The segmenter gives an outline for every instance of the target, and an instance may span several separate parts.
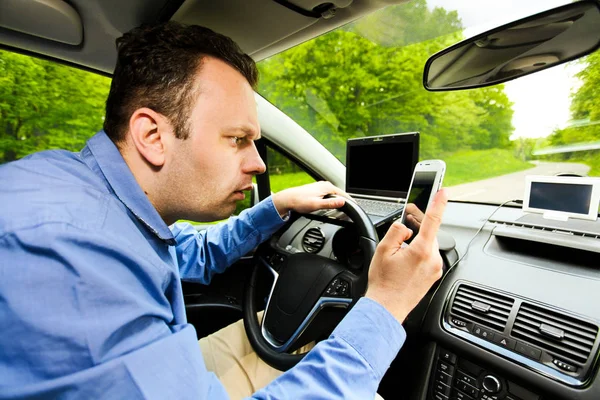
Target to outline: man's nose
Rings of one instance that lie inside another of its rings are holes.
[[[248,156],[247,162],[246,169],[245,167],[246,172],[250,173],[254,175],[258,175],[264,173],[266,170],[266,166],[259,153],[254,142],[252,144],[249,157]]]

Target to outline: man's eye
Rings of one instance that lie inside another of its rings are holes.
[[[231,137],[231,139],[234,145],[236,145],[236,146],[241,144],[242,143],[244,138],[240,137]]]

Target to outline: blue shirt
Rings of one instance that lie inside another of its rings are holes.
[[[276,231],[283,223],[270,198],[224,223],[199,233],[189,224],[166,225],[140,187],[117,149],[104,132],[98,132],[81,152],[46,151],[0,167],[0,399],[30,398],[227,399],[227,394],[215,375],[206,370],[193,327],[187,323],[180,279],[208,284],[214,274],[221,272]],[[334,331],[329,339],[320,343],[295,367],[255,394],[253,398],[325,398],[364,399],[373,397],[380,380],[404,342],[405,334],[400,324],[379,304],[368,299],[361,299]]]

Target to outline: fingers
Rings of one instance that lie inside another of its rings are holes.
[[[441,224],[443,215],[447,202],[447,194],[444,188],[438,192],[436,194],[431,204],[427,210],[421,224],[419,235],[417,240],[424,241],[432,243],[436,238],[437,233]]]
[[[332,184],[328,181],[321,181],[317,183],[321,186],[321,190],[326,194],[333,194],[344,197],[350,199],[351,199],[350,195],[344,191]]]
[[[339,196],[327,195],[328,196],[324,198],[316,201],[315,208],[316,209],[334,209],[342,207],[345,203],[345,199],[344,198]]]
[[[391,226],[387,232],[384,237],[380,242],[378,247],[382,249],[385,252],[390,251],[395,251],[400,248],[403,242],[409,239],[412,235],[413,231],[408,228],[399,221],[395,221]]]

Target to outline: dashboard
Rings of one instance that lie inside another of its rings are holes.
[[[402,389],[401,398],[447,400],[496,399],[519,400],[562,399],[600,399],[600,386],[597,382],[600,311],[600,225],[597,221],[550,221],[537,214],[522,213],[521,208],[505,207],[498,210],[492,205],[449,202],[438,239],[446,266],[444,275],[404,323],[409,339],[384,378],[380,391],[384,398],[395,398]],[[336,210],[297,219],[279,238],[278,245],[292,252],[309,252],[340,261],[352,268],[361,268],[363,260],[352,223]],[[463,257],[454,269],[448,269],[459,257]],[[380,239],[385,233],[386,226],[378,229]]]

